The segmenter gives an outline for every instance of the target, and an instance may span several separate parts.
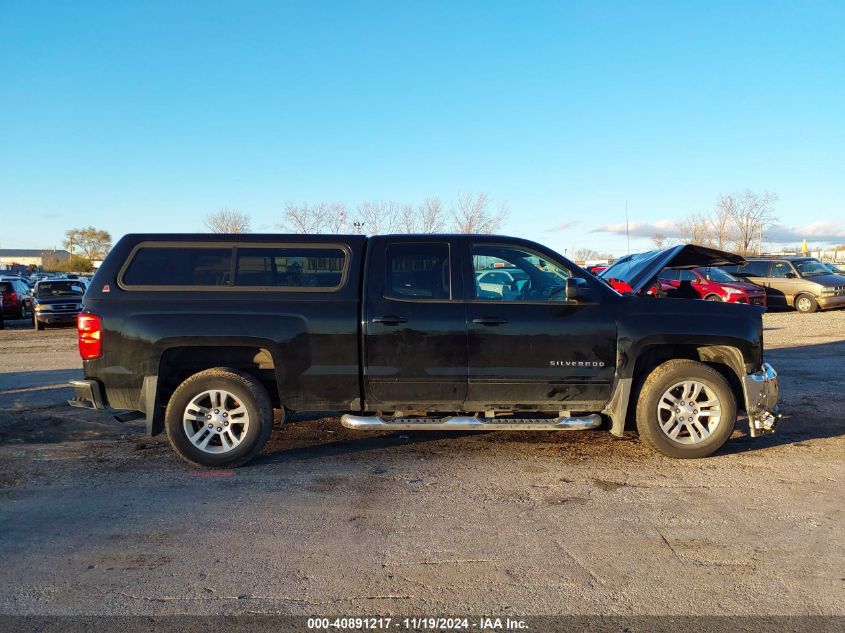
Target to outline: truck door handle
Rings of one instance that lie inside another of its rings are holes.
[[[487,326],[497,326],[507,324],[508,322],[507,320],[495,317],[482,317],[473,319],[472,322],[475,324]]]
[[[407,323],[407,319],[405,318],[393,315],[388,315],[386,316],[376,317],[372,318],[371,322],[373,323],[387,325],[397,325]]]

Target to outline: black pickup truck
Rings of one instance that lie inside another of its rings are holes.
[[[644,293],[664,267],[691,267],[743,262],[739,257],[690,245],[629,258],[615,272],[633,291],[624,294],[544,246],[518,238],[464,235],[345,236],[136,234],[123,237],[102,264],[86,293],[78,325],[85,380],[73,381],[76,392],[72,405],[116,410],[119,420],[145,416],[149,434],[166,433],[175,451],[188,462],[204,466],[242,465],[262,449],[276,420],[294,412],[337,412],[348,428],[382,430],[579,430],[608,426],[612,434],[622,436],[629,418],[648,445],[668,456],[684,458],[708,456],[730,438],[739,410],[746,411],[752,437],[772,431],[779,416],[777,375],[763,359],[762,311],[758,306],[655,298]]]

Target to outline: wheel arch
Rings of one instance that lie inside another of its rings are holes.
[[[180,384],[194,374],[213,368],[229,368],[243,372],[257,379],[267,392],[274,407],[282,407],[280,380],[281,361],[271,345],[263,341],[243,341],[224,345],[207,343],[167,346],[161,353],[155,373],[144,376],[137,409],[146,413],[148,434],[155,435],[164,432],[164,415],[169,399]]]
[[[669,360],[678,359],[686,359],[701,362],[711,367],[723,375],[728,382],[735,397],[738,409],[745,409],[745,397],[741,379],[745,372],[745,362],[742,352],[739,348],[729,345],[707,344],[656,343],[641,347],[634,362],[630,377],[619,379],[608,406],[604,411],[611,419],[611,434],[622,436],[629,421],[633,420],[636,407],[645,378],[658,366]]]

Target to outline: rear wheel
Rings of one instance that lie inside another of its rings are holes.
[[[248,374],[229,368],[214,368],[193,375],[180,384],[171,397],[165,413],[165,428],[172,447],[184,460],[194,465],[209,467],[233,467],[249,462],[263,447],[271,434],[273,423],[273,410],[269,396],[261,383]]]
[[[817,311],[819,307],[814,297],[806,294],[802,294],[795,298],[794,306],[797,311],[803,313],[812,313]]]
[[[718,371],[702,363],[690,360],[678,359],[668,361],[654,369],[644,381],[637,406],[636,423],[640,437],[652,448],[665,455],[676,458],[695,458],[707,456],[719,449],[732,434],[736,419],[736,400],[728,382]]]

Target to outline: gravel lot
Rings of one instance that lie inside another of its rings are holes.
[[[355,434],[332,420],[293,423],[273,440],[257,463],[234,471],[200,471],[185,466],[161,439],[143,437],[139,424],[121,425],[105,414],[64,407],[69,392],[60,385],[80,372],[73,329],[35,332],[11,321],[0,337],[0,614],[204,614],[208,613],[377,614],[756,614],[845,614],[845,487],[845,425],[842,360],[845,353],[845,311],[809,315],[765,314],[767,358],[781,374],[785,418],[777,435],[751,440],[740,424],[730,443],[714,458],[678,462],[649,453],[632,434],[618,440],[603,431],[575,433]]]

